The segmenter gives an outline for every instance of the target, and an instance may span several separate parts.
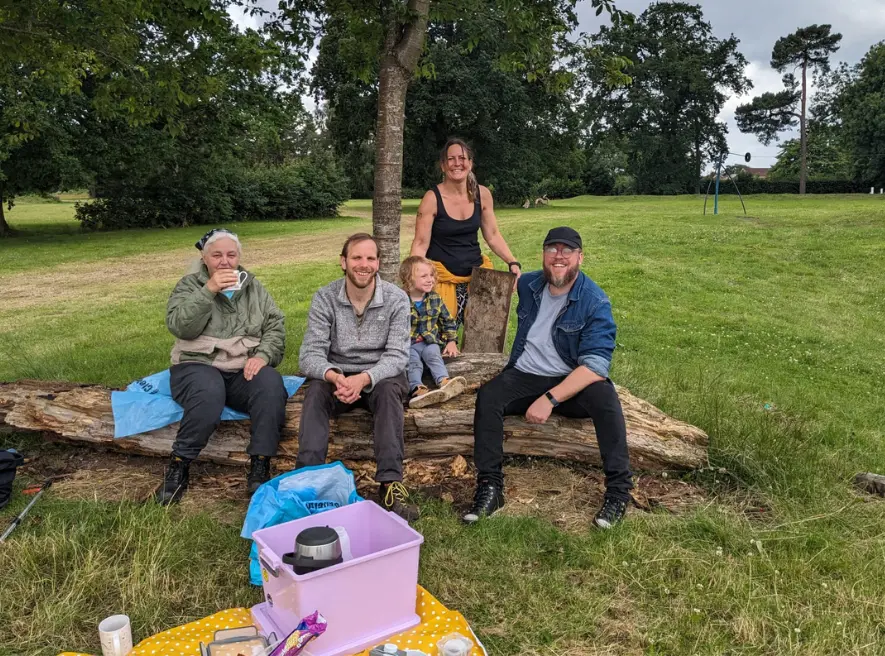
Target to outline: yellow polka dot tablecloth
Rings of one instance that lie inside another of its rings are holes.
[[[215,632],[219,630],[253,625],[250,610],[243,607],[221,611],[202,619],[165,631],[143,640],[134,647],[129,656],[200,656],[199,642],[207,644],[213,641]],[[66,652],[59,656],[87,656],[89,655]]]
[[[430,656],[438,655],[437,641],[448,634],[457,632],[473,641],[474,645],[469,656],[485,656],[485,652],[472,632],[465,618],[458,612],[449,610],[419,585],[416,603],[416,612],[421,619],[421,623],[415,628],[388,638],[383,642],[396,644],[400,650],[410,649],[423,651]],[[354,656],[368,656],[369,649]]]
[[[249,609],[236,608],[221,611],[205,618],[157,634],[142,641],[135,646],[129,656],[200,656],[199,642],[206,644],[213,642],[215,631],[246,626],[253,624]],[[413,629],[389,638],[384,642],[396,644],[402,650],[410,649],[423,651],[430,656],[437,656],[436,642],[449,633],[459,633],[471,639],[475,644],[469,656],[485,656],[485,652],[472,632],[465,618],[458,612],[449,610],[422,587],[418,585],[416,605],[416,611],[422,622]],[[58,656],[90,656],[72,652],[64,652]],[[353,656],[368,656],[368,650]]]

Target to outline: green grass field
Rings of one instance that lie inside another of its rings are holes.
[[[568,224],[583,232],[586,271],[609,293],[620,332],[612,377],[641,397],[710,433],[712,469],[686,478],[704,487],[709,501],[679,515],[633,511],[617,531],[561,530],[544,517],[502,517],[468,531],[444,502],[427,500],[417,527],[425,536],[419,581],[446,604],[464,613],[492,654],[885,654],[885,501],[856,496],[849,481],[859,471],[885,472],[885,404],[882,384],[885,361],[885,279],[881,274],[885,241],[885,200],[860,196],[759,196],[746,199],[751,217],[744,217],[736,198],[725,197],[720,216],[702,215],[697,198],[585,197],[556,202],[543,209],[498,211],[502,233],[527,269],[540,265],[540,242],[549,226]],[[261,595],[246,583],[247,543],[238,538],[240,515],[221,521],[208,510],[163,509],[126,502],[73,501],[49,495],[0,551],[0,654],[52,654],[67,648],[96,652],[95,624],[108,613],[128,612],[138,638],[230,606],[255,604]],[[0,381],[29,377],[121,385],[167,366],[172,339],[163,326],[168,292],[195,253],[192,245],[204,228],[100,234],[81,234],[72,220],[73,205],[25,201],[7,215],[18,236],[0,243]],[[336,220],[236,224],[246,246],[244,263],[261,277],[287,315],[288,353],[281,370],[293,374],[312,291],[339,274],[335,254],[347,233],[370,227],[368,202],[353,201]],[[16,435],[7,441],[40,451],[36,440]],[[5,519],[24,506],[21,497],[0,514]],[[767,508],[765,513],[744,513],[748,506]]]

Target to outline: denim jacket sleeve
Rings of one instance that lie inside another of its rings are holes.
[[[590,318],[585,324],[581,332],[578,351],[580,364],[586,367],[601,377],[608,378],[613,352],[615,347],[616,327],[612,314],[610,301],[605,297],[596,307]]]

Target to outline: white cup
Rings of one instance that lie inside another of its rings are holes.
[[[120,614],[113,615],[103,620],[98,626],[103,656],[127,656],[133,648],[130,619],[125,615]]]
[[[238,277],[237,283],[229,287],[224,289],[224,291],[236,291],[240,290],[248,277],[248,273],[245,271],[237,271]]]

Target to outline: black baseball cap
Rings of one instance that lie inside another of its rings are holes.
[[[582,249],[582,240],[580,234],[570,227],[563,226],[550,229],[542,245],[545,247],[551,244],[561,243],[567,246],[578,249]]]

